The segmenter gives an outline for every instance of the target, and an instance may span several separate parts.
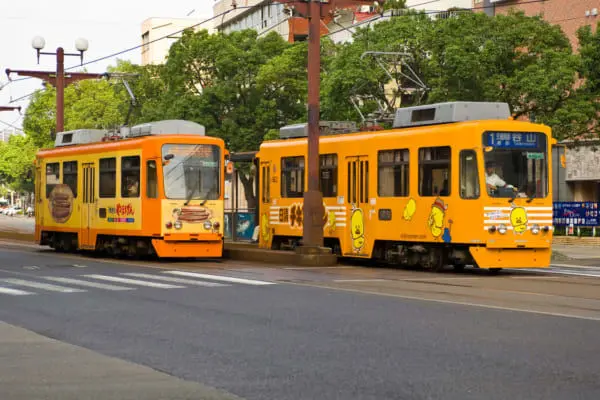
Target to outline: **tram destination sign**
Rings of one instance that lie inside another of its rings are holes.
[[[486,145],[496,148],[509,149],[531,149],[538,148],[539,143],[538,140],[539,134],[530,132],[494,132],[486,132]]]
[[[594,202],[553,202],[553,226],[568,226],[581,227],[585,226],[590,227],[600,226],[600,214],[600,203]]]

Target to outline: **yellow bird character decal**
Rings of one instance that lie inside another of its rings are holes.
[[[447,207],[443,201],[438,197],[432,205],[430,213],[428,220],[428,226],[430,231],[434,238],[438,238],[442,235],[444,224],[444,220],[445,214]]]
[[[412,197],[407,203],[404,209],[403,216],[404,220],[409,221],[411,221],[413,217],[416,212],[416,203],[415,201]]]
[[[514,207],[511,211],[510,217],[510,221],[515,233],[521,234],[527,230],[527,225],[528,219],[526,211],[523,207]]]
[[[330,233],[332,233],[335,231],[336,227],[336,219],[335,212],[333,211],[329,211],[327,215],[327,221],[329,228]]]
[[[261,228],[261,234],[263,241],[265,244],[269,242],[270,238],[269,220],[268,215],[264,213],[261,218],[261,225],[260,230]]]
[[[353,249],[357,252],[361,250],[364,245],[365,241],[364,236],[364,217],[363,213],[361,209],[353,209],[351,217],[351,231],[352,243]]]

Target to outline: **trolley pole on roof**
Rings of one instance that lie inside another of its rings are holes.
[[[64,56],[79,56],[83,64],[83,54],[88,48],[88,44],[87,40],[81,38],[76,40],[76,47],[79,53],[65,53],[63,47],[58,47],[55,53],[49,52],[41,52],[45,45],[45,40],[38,36],[33,38],[32,42],[32,46],[37,52],[38,64],[40,55],[56,55],[56,71],[52,72],[23,70],[16,70],[6,69],[6,74],[9,79],[11,74],[14,73],[18,75],[38,78],[47,82],[56,88],[56,132],[62,132],[64,129],[64,88],[74,82],[86,79],[100,79],[106,76],[106,74],[85,73],[65,73],[64,68]]]
[[[352,0],[308,0],[288,3],[290,7],[295,9],[299,15],[309,19],[308,41],[308,155],[307,159],[308,179],[308,189],[304,194],[303,217],[303,247],[314,248],[323,247],[323,228],[324,214],[322,193],[319,186],[319,144],[320,130],[319,126],[320,118],[320,42],[322,22],[323,17],[332,15],[335,10],[346,8],[355,8],[362,5],[375,5],[383,3],[383,1]]]

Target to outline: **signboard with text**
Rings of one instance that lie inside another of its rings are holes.
[[[539,135],[537,133],[527,132],[487,132],[487,145],[495,148],[516,149],[534,149],[539,147],[538,139]]]
[[[553,206],[553,226],[567,226],[582,227],[587,226],[589,227],[600,226],[599,220],[600,203],[594,202],[555,202]]]

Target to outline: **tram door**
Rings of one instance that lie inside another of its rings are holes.
[[[94,163],[86,163],[82,165],[83,169],[83,197],[81,213],[81,218],[80,241],[79,245],[81,248],[94,249],[95,247],[95,242],[92,233],[92,229],[96,208],[96,169]]]
[[[370,247],[368,240],[369,236],[369,223],[371,215],[371,207],[369,204],[369,180],[370,170],[369,161],[367,156],[354,156],[346,158],[347,178],[347,185],[346,202],[348,207],[346,228],[346,238],[343,250],[343,255],[366,256],[370,255],[369,249]]]
[[[270,162],[260,161],[260,195],[259,220],[259,239],[260,247],[265,248],[271,248],[270,238],[271,239],[270,231],[271,209],[271,196],[270,192],[271,182],[271,169],[272,167]]]

